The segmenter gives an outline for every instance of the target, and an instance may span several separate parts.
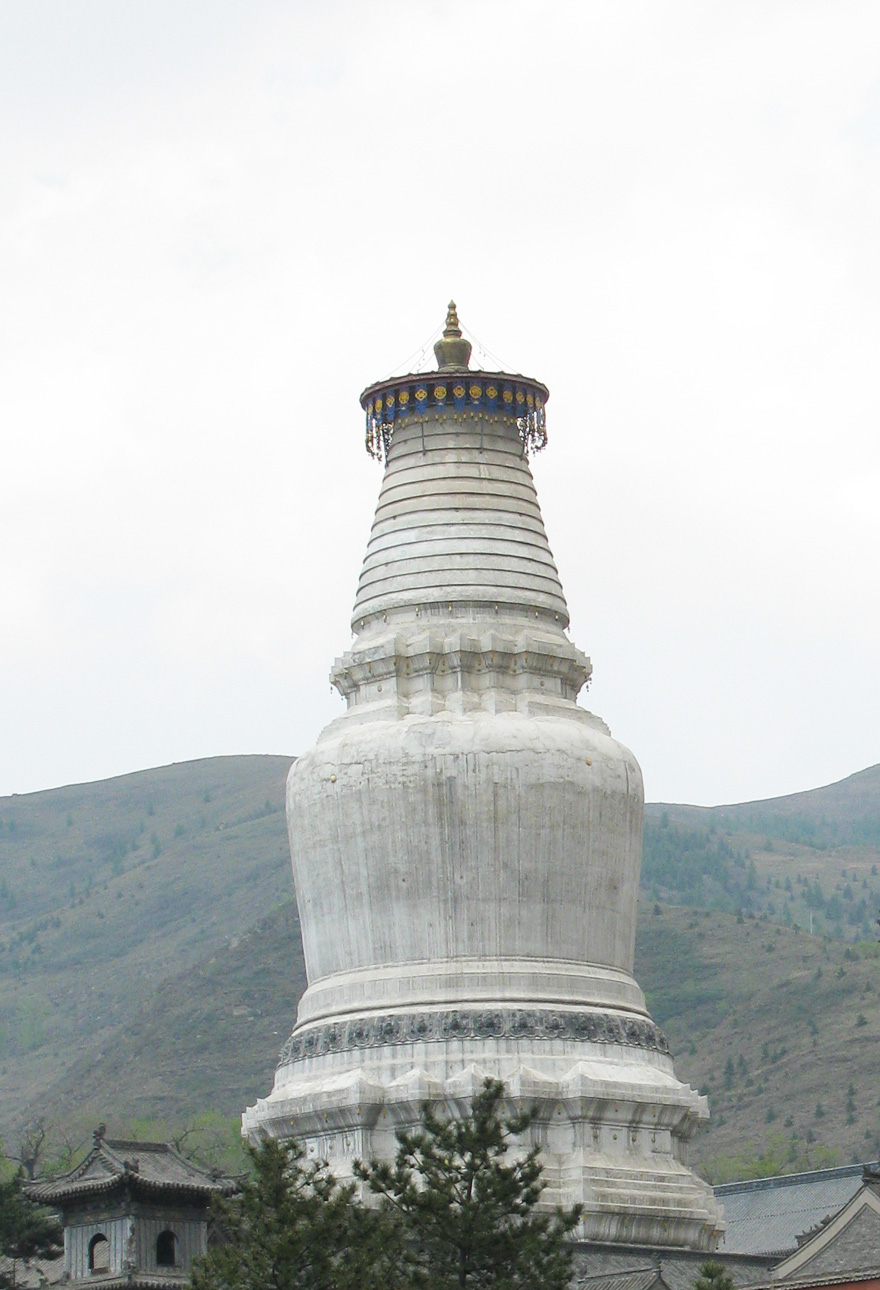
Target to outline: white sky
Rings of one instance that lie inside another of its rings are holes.
[[[595,681],[585,700],[642,761],[648,798],[711,803],[774,795],[831,781],[880,760],[880,381],[880,9],[875,0],[518,3],[514,0],[284,3],[256,0],[0,0],[0,793],[23,792],[216,753],[300,752],[343,706],[326,682],[330,663],[350,643],[348,621],[381,473],[363,452],[360,389],[391,371],[439,325],[452,294],[465,325],[510,366],[548,383],[550,446],[534,465],[546,525],[572,612],[572,639],[594,659]]]

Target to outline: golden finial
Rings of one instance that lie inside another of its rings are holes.
[[[435,343],[434,350],[439,370],[444,371],[467,370],[472,348],[471,343],[462,337],[462,331],[459,323],[455,301],[451,300],[448,306],[445,329],[442,338]]]

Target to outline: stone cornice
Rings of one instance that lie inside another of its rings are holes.
[[[424,692],[469,689],[480,691],[495,689],[517,692],[536,685],[563,699],[573,701],[592,675],[591,661],[560,633],[557,638],[527,631],[515,632],[491,629],[478,635],[457,629],[446,633],[435,630],[394,634],[373,642],[364,641],[336,661],[330,675],[331,683],[350,703],[380,696],[389,682],[400,698],[408,699]]]

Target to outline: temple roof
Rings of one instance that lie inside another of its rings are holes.
[[[625,1244],[603,1245],[588,1243],[575,1243],[572,1290],[692,1290],[703,1266],[708,1259],[721,1263],[739,1287],[766,1283],[770,1260],[751,1256],[737,1256],[720,1251],[710,1254],[705,1251],[672,1248],[664,1249],[642,1247]]]
[[[857,1164],[828,1169],[715,1186],[715,1197],[722,1202],[727,1223],[725,1249],[732,1253],[760,1253],[784,1256],[797,1248],[799,1238],[837,1212],[859,1191],[863,1180],[863,1165]]]
[[[184,1193],[191,1199],[207,1200],[215,1194],[229,1195],[237,1189],[236,1180],[204,1169],[182,1156],[171,1144],[120,1139],[106,1139],[96,1135],[95,1145],[84,1161],[72,1171],[49,1180],[28,1185],[27,1191],[31,1198],[43,1204],[58,1206],[74,1200],[112,1191],[123,1185],[140,1194]]]

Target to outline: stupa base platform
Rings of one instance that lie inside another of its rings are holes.
[[[287,1047],[299,1055],[279,1065],[273,1092],[244,1112],[243,1131],[253,1142],[262,1136],[299,1140],[311,1159],[325,1159],[339,1180],[351,1178],[354,1160],[393,1159],[398,1130],[417,1127],[420,1107],[426,1101],[452,1115],[464,1115],[486,1078],[498,1078],[505,1084],[508,1114],[536,1106],[538,1116],[518,1141],[523,1151],[539,1144],[547,1187],[541,1204],[549,1208],[581,1203],[584,1213],[576,1235],[579,1240],[644,1244],[713,1252],[724,1232],[723,1214],[710,1188],[686,1166],[687,1141],[708,1117],[706,1099],[676,1078],[661,1035],[649,1020],[591,1013],[594,1023],[604,1016],[611,1031],[631,1022],[631,1042],[588,1042],[570,1037],[548,1040],[469,1037],[401,1044],[379,1044],[309,1056],[300,1055],[309,1034],[295,1031]],[[357,1022],[365,1039],[381,1030],[382,1018]]]

